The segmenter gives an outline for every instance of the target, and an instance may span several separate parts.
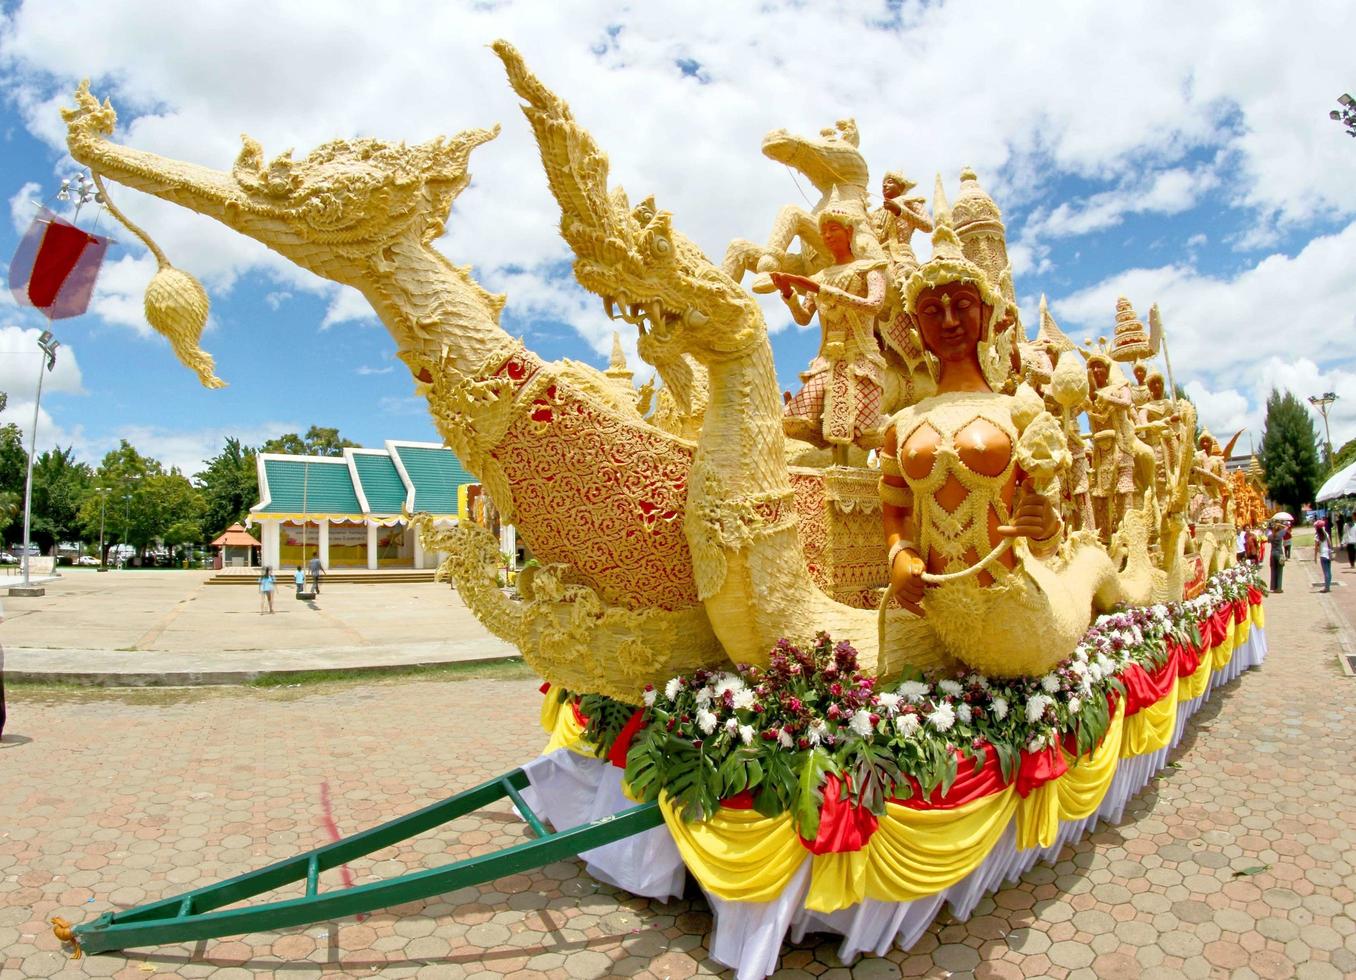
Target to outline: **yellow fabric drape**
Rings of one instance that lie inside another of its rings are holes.
[[[969,875],[993,849],[1012,818],[1019,798],[1011,785],[1004,790],[952,809],[919,810],[888,802],[878,828],[864,850],[862,874],[837,874],[831,866],[853,855],[819,855],[815,861],[829,865],[818,877],[819,891],[814,882],[806,906],[812,910],[827,911],[848,907],[865,897],[885,901],[908,901],[936,893]],[[840,893],[830,889],[840,881],[860,882],[862,892]]]
[[[549,691],[544,699],[541,715],[542,726],[549,733],[549,739],[541,754],[548,754],[560,748],[567,748],[579,754],[592,757],[594,753],[584,740],[584,728],[579,722],[570,703],[560,701]]]
[[[1235,625],[1235,648],[1243,646],[1249,639],[1252,624],[1251,615]]]
[[[673,809],[666,794],[661,794],[659,802],[665,821],[686,866],[709,892],[725,900],[752,902],[771,901],[781,894],[801,865],[810,855],[793,829],[789,812],[768,819],[754,810],[721,809],[704,821],[685,821]]]
[[[1212,651],[1213,668],[1218,670],[1227,665],[1238,645],[1236,629],[1231,628],[1227,633],[1224,641]]]
[[[1209,682],[1219,650],[1229,647],[1227,643],[1219,646],[1202,656],[1196,670],[1185,678],[1179,678],[1177,686],[1177,699],[1179,704],[1203,695],[1208,688]]]
[[[1038,786],[1020,805],[1017,814],[1017,849],[1023,850],[1035,847],[1047,847],[1054,843],[1060,822],[1074,822],[1092,815],[1101,804],[1112,782],[1121,754],[1125,728],[1124,700],[1120,700],[1101,744],[1089,755],[1076,759],[1066,751],[1063,756],[1070,767],[1061,777]]]
[[[1126,758],[1154,752],[1168,745],[1171,739],[1176,721],[1179,683],[1170,686],[1168,694],[1152,705],[1143,708],[1126,720],[1120,756]]]
[[[1265,619],[1264,606],[1261,602],[1251,607],[1251,618],[1253,626],[1265,628]]]

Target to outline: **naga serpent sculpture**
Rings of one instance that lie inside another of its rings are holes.
[[[823,472],[789,470],[775,370],[763,316],[752,295],[673,227],[673,217],[649,200],[633,206],[622,189],[608,186],[608,159],[562,100],[539,82],[510,44],[494,43],[536,138],[548,184],[561,210],[560,232],[575,254],[574,272],[579,283],[640,330],[638,351],[662,376],[668,416],[686,421],[663,428],[614,396],[602,372],[574,361],[545,362],[499,327],[505,297],[491,294],[434,248],[456,197],[469,185],[469,155],[499,130],[475,129],[412,146],[367,139],[329,141],[299,160],[287,153],[270,161],[249,137],[230,173],[185,163],[112,143],[116,114],[81,84],[74,108],[64,110],[71,156],[101,176],[216,219],[316,274],[361,291],[390,333],[444,440],[478,478],[545,568],[520,602],[493,589],[492,556],[479,528],[423,529],[435,547],[450,554],[442,569],[487,628],[520,647],[528,664],[549,681],[577,691],[594,691],[635,702],[644,686],[701,666],[763,662],[778,639],[826,631],[857,645],[864,669],[884,675],[954,663],[931,624],[900,607],[887,610],[878,633],[877,611],[832,600],[817,584],[806,564],[804,513],[798,513],[794,480],[824,480]]]

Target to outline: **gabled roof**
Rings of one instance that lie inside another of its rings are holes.
[[[235,547],[260,547],[260,542],[256,539],[239,523],[233,524],[221,535],[211,542],[211,546],[216,547],[230,546]]]
[[[457,510],[457,488],[464,484],[477,482],[475,477],[469,473],[450,449],[436,444],[388,440],[386,444],[396,465],[412,492],[408,504],[409,511],[427,511],[434,514],[455,514]]]
[[[385,449],[347,448],[341,458],[262,453],[257,456],[261,501],[250,510],[257,515],[288,515],[364,517],[369,515],[389,517],[420,510],[439,515],[456,514],[458,490],[462,484],[476,482],[449,448],[434,443],[387,441]]]

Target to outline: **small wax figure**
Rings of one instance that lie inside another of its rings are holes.
[[[919,264],[911,245],[911,238],[915,232],[932,233],[933,225],[927,213],[924,198],[903,196],[916,185],[899,171],[890,171],[884,176],[882,184],[883,205],[871,213],[871,228],[889,259],[892,272],[898,281],[905,279]]]
[[[1139,423],[1136,428],[1153,452],[1155,461],[1155,491],[1160,504],[1165,506],[1169,498],[1168,482],[1178,465],[1177,424],[1181,418],[1176,409],[1175,401],[1165,397],[1165,383],[1162,375],[1156,371],[1148,374],[1145,386],[1148,393],[1148,399],[1140,406]]]
[[[854,243],[861,221],[846,207],[829,205],[818,216],[820,233],[831,256],[831,265],[809,277],[776,272],[770,275],[797,324],[805,326],[817,312],[821,327],[821,350],[802,375],[803,387],[786,405],[782,424],[787,435],[821,447],[832,446],[835,464],[846,465],[848,447],[866,436],[879,436],[885,362],[876,333],[876,321],[886,297],[885,260],[878,258],[855,258]]]
[[[1147,367],[1141,362],[1137,361],[1133,367],[1133,375],[1136,383],[1131,386],[1131,397],[1136,408],[1141,408],[1149,401],[1152,396],[1146,381],[1148,373]]]
[[[1199,450],[1196,454],[1193,469],[1194,492],[1191,504],[1191,517],[1194,524],[1215,524],[1224,521],[1224,509],[1227,502],[1226,491],[1227,481],[1222,451],[1209,430],[1203,430],[1199,440]]]
[[[1093,468],[1091,492],[1098,532],[1104,542],[1109,541],[1112,532],[1132,505],[1135,487],[1133,456],[1123,444],[1122,421],[1128,419],[1133,406],[1129,384],[1112,382],[1110,359],[1099,350],[1088,355],[1087,362],[1091,403],[1087,410],[1093,440],[1092,455]]]

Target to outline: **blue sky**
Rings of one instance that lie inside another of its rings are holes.
[[[633,200],[653,192],[681,229],[717,258],[732,237],[764,238],[779,206],[802,200],[793,176],[757,152],[763,133],[780,126],[804,133],[855,115],[874,177],[900,166],[925,190],[939,171],[954,196],[961,166],[971,164],[1003,208],[1018,292],[1030,331],[1041,293],[1074,339],[1109,334],[1117,296],[1127,295],[1142,315],[1157,301],[1167,326],[1175,370],[1218,435],[1246,426],[1260,439],[1262,402],[1273,385],[1305,395],[1334,390],[1333,442],[1356,436],[1353,275],[1356,265],[1356,143],[1326,116],[1338,94],[1356,87],[1348,51],[1356,23],[1350,4],[1139,4],[1128,10],[1043,2],[1009,10],[974,3],[806,5],[770,2],[741,17],[724,4],[624,5],[582,2],[561,13],[536,4],[390,4],[377,19],[364,4],[166,3],[113,0],[101,4],[0,2],[0,190],[12,220],[0,221],[0,262],[7,262],[35,209],[74,168],[64,153],[58,108],[84,75],[119,108],[120,142],[228,169],[245,131],[261,141],[268,155],[352,134],[414,140],[501,121],[504,134],[472,155],[473,184],[457,202],[440,248],[510,300],[504,324],[541,355],[605,362],[612,331],[597,302],[574,286],[532,140],[487,43],[506,36],[595,133]],[[115,186],[114,199],[157,238],[175,264],[202,278],[214,304],[204,344],[231,387],[207,392],[140,318],[141,295],[155,264],[118,228],[90,314],[54,326],[66,349],[43,394],[40,445],[68,444],[93,461],[122,439],[191,472],[231,434],[252,443],[313,424],[336,426],[358,442],[437,438],[389,336],[360,298],[303,272],[222,227]],[[11,394],[5,418],[30,427],[41,316],[14,304],[0,294],[0,385]],[[782,386],[790,388],[818,345],[817,329],[798,330],[775,302],[766,304]]]

